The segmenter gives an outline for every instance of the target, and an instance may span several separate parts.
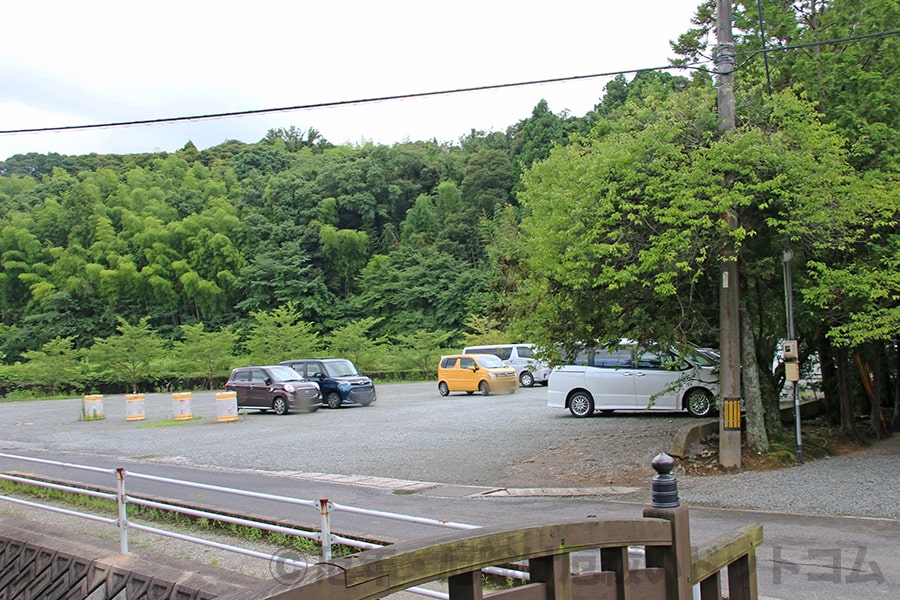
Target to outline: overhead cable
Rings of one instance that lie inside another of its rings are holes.
[[[438,96],[549,84],[601,78],[650,71],[657,71],[675,69],[698,69],[703,62],[669,65],[664,66],[613,71],[602,73],[487,85],[423,92],[289,106],[184,116],[64,126],[0,130],[0,135],[70,131],[161,124],[249,116],[274,113],[321,109]],[[759,50],[736,53],[747,58],[738,68],[744,65],[756,55],[828,45],[840,44],[876,38],[886,37],[900,34],[900,29],[807,43],[784,46],[768,47]]]

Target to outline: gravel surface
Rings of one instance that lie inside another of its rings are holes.
[[[15,453],[17,448],[206,467],[301,474],[318,473],[380,477],[449,484],[519,488],[631,486],[639,489],[630,499],[646,502],[651,477],[650,460],[660,452],[668,450],[676,431],[694,422],[688,415],[622,413],[579,420],[546,405],[546,387],[525,388],[511,396],[454,395],[440,398],[433,383],[378,385],[378,401],[370,406],[282,416],[249,413],[234,423],[217,423],[214,393],[194,393],[194,421],[171,425],[172,395],[147,395],[145,421],[126,422],[124,397],[105,399],[106,420],[93,422],[79,421],[81,399],[0,404],[0,450]],[[896,501],[900,476],[900,435],[864,450],[780,470],[694,477],[678,473],[681,500],[689,504],[811,514],[900,518],[900,504]]]
[[[433,384],[379,385],[379,401],[372,406],[283,416],[250,413],[233,423],[217,423],[213,395],[195,394],[193,422],[171,424],[171,396],[148,395],[146,421],[126,423],[123,397],[106,399],[106,420],[91,422],[80,421],[80,399],[23,403],[0,403],[0,452],[36,450],[87,465],[92,456],[111,461],[121,458],[133,463],[175,464],[224,470],[268,472],[300,477],[328,474],[359,475],[461,485],[518,488],[543,488],[552,496],[555,488],[633,487],[637,491],[562,501],[554,498],[524,499],[580,510],[591,503],[615,500],[648,504],[652,457],[669,448],[676,431],[694,421],[685,415],[617,414],[577,420],[566,412],[546,408],[546,388],[523,389],[514,396],[438,396]],[[859,451],[774,471],[741,471],[725,475],[691,476],[676,470],[682,504],[791,513],[771,515],[765,551],[759,555],[761,568],[776,563],[771,544],[778,546],[779,559],[801,569],[795,580],[819,575],[812,552],[844,550],[847,573],[856,573],[859,549],[868,550],[867,559],[884,566],[886,576],[897,546],[864,536],[867,527],[892,540],[900,517],[900,435]],[[136,531],[131,545],[265,580],[272,578],[270,562]],[[0,519],[26,520],[102,537],[115,548],[115,528],[0,502]],[[871,589],[834,587],[834,592],[821,596],[821,585],[809,594],[771,593],[782,598],[829,598],[861,597]],[[889,520],[811,520],[802,515],[843,515]],[[721,521],[731,528],[734,514],[714,518],[706,511],[706,525],[713,528]],[[795,522],[805,524],[797,536],[785,537],[784,530]],[[257,552],[274,554],[280,550],[254,543]],[[459,501],[476,504],[503,500],[463,498]],[[873,586],[877,593],[890,586]],[[234,544],[225,536],[216,540]]]
[[[680,498],[687,504],[808,514],[839,515],[895,519],[900,519],[900,436],[894,436],[855,453],[813,460],[801,465],[770,471],[745,471],[731,474],[697,477],[678,475]]]

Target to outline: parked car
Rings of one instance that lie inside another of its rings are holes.
[[[574,417],[588,417],[598,410],[605,413],[617,410],[686,411],[696,417],[706,417],[717,411],[718,383],[718,364],[708,352],[693,352],[680,356],[666,350],[646,350],[631,342],[625,342],[611,349],[594,348],[580,352],[569,364],[553,369],[548,386],[548,407],[568,409]]]
[[[496,356],[492,354],[459,354],[442,356],[439,362],[438,373],[438,390],[441,395],[445,396],[454,391],[461,391],[471,394],[478,391],[486,396],[492,393],[515,393],[518,387],[518,381],[515,369],[506,365]]]
[[[375,387],[371,379],[359,373],[355,365],[349,360],[341,358],[330,358],[328,359],[299,359],[284,361],[280,364],[291,367],[307,379],[316,382],[319,386],[325,403],[328,407],[333,409],[351,405],[357,405],[368,406],[377,399]]]
[[[546,386],[549,377],[550,369],[549,365],[532,357],[533,344],[497,344],[495,345],[471,346],[463,349],[463,354],[494,354],[506,364],[516,370],[519,383],[522,387],[532,387],[536,382]]]
[[[224,390],[236,392],[237,406],[241,408],[257,409],[264,413],[271,409],[278,416],[293,410],[302,410],[308,412],[315,412],[321,404],[321,393],[317,383],[304,381],[300,374],[289,367],[278,365],[241,367],[233,369]]]

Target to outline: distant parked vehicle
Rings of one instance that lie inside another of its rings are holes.
[[[530,387],[537,383],[547,385],[550,372],[549,365],[532,357],[533,344],[497,344],[493,345],[471,346],[463,349],[463,354],[494,354],[506,364],[516,370],[519,383],[522,387]]]
[[[359,373],[355,365],[349,360],[341,358],[330,358],[328,359],[297,359],[285,361],[281,363],[294,369],[308,380],[315,382],[319,385],[325,404],[332,409],[355,405],[368,406],[377,399],[375,387],[371,379]]]
[[[550,376],[548,388],[548,407],[568,409],[577,418],[590,417],[595,411],[608,412],[619,410],[686,411],[696,417],[707,417],[717,410],[718,384],[718,363],[709,353],[696,351],[681,357],[666,350],[645,350],[632,342],[624,341],[616,348],[593,348],[580,352],[568,364],[554,369]]]
[[[308,412],[315,412],[321,404],[321,397],[319,386],[313,382],[306,381],[295,371],[289,367],[280,365],[271,366],[254,366],[234,368],[225,386],[225,391],[235,391],[238,408],[258,409],[261,413],[271,410],[279,416],[293,410],[302,410]]]
[[[439,363],[438,372],[438,389],[441,396],[446,396],[453,391],[461,391],[471,394],[477,391],[486,396],[492,393],[515,393],[518,387],[518,382],[515,370],[504,364],[499,358],[492,354],[462,354],[442,356]]]

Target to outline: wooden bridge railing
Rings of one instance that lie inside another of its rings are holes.
[[[691,600],[693,584],[699,584],[702,600],[722,599],[721,570],[727,569],[730,600],[753,600],[757,599],[755,548],[762,543],[762,526],[748,526],[691,552],[688,508],[678,505],[676,481],[670,474],[675,461],[663,454],[654,459],[653,506],[645,509],[641,520],[566,521],[520,528],[485,528],[401,543],[318,563],[290,578],[226,597],[230,600],[256,599],[287,600],[361,600],[376,598],[433,581],[447,580],[450,600],[589,600],[613,599],[618,600]],[[527,560],[530,581],[523,585],[487,594],[482,587],[482,567],[507,565]],[[572,553],[591,550],[599,552],[599,569],[588,572],[573,571]],[[645,548],[643,565],[630,565],[629,547]]]

